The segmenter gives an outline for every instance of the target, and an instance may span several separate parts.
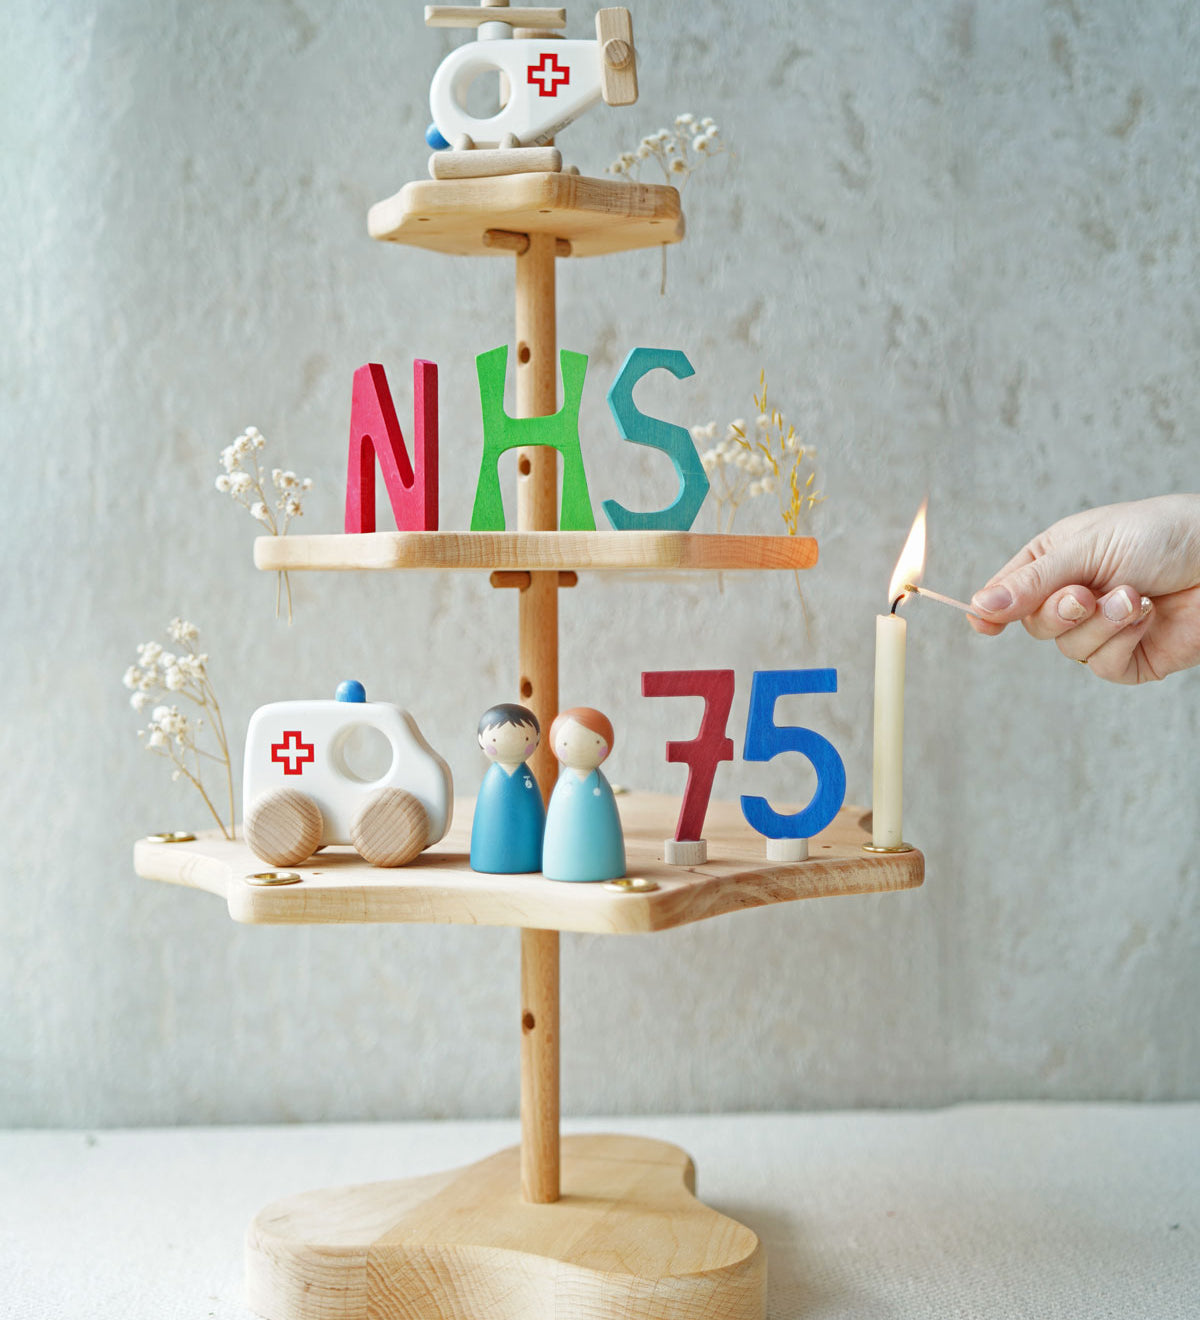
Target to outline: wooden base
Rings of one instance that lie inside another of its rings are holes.
[[[752,1231],[696,1201],[694,1167],[685,1152],[672,1145],[640,1137],[568,1136],[562,1143],[562,1199],[548,1206],[521,1200],[518,1149],[506,1150],[465,1169],[420,1178],[314,1191],[275,1202],[251,1223],[246,1242],[247,1303],[266,1320],[519,1320],[630,1320],[763,1320],[766,1301],[766,1254]]]

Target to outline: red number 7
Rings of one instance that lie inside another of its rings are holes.
[[[705,708],[697,737],[689,741],[671,741],[666,744],[668,762],[688,764],[688,777],[675,834],[676,841],[694,841],[702,838],[704,821],[718,762],[733,760],[733,741],[725,735],[734,693],[734,670],[645,671],[642,675],[642,696],[699,696],[705,699]]]

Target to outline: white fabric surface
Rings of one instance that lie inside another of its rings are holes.
[[[928,1320],[932,1317],[1194,1320],[1200,1315],[1200,1104],[1168,1106],[984,1105],[933,1111],[647,1118],[566,1122],[564,1129],[635,1132],[682,1144],[697,1161],[702,1199],[756,1229],[769,1251],[771,1320]],[[0,1134],[0,1312],[14,1319],[247,1320],[241,1300],[241,1238],[246,1223],[265,1202],[304,1188],[427,1172],[471,1161],[517,1139],[515,1122],[476,1122],[79,1132],[29,1131]]]

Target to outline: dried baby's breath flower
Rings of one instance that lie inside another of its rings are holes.
[[[121,681],[132,693],[129,704],[140,713],[150,706],[157,695],[166,693],[194,704],[198,713],[191,717],[176,704],[159,703],[150,713],[146,728],[137,731],[146,750],[171,762],[173,780],[184,778],[196,788],[227,840],[234,837],[234,796],[231,760],[219,704],[207,672],[208,655],[195,649],[200,634],[195,625],[176,616],[165,630],[172,641],[186,648],[179,655],[169,652],[156,642],[141,643],[137,649],[137,663],[127,668]],[[228,802],[228,823],[210,797],[204,781],[204,761],[213,761],[222,767]],[[207,740],[216,750],[202,744]]]
[[[653,158],[658,163],[666,181],[682,189],[703,158],[722,154],[726,149],[720,139],[720,129],[709,116],[698,120],[692,113],[686,112],[676,116],[671,128],[663,128],[645,136],[634,150],[622,152],[614,162],[607,167],[607,172],[636,179],[643,161]]]
[[[167,628],[167,634],[174,642],[187,643],[194,642],[198,637],[198,629],[192,624],[177,617],[170,621]]]
[[[710,116],[699,119],[689,111],[676,116],[671,128],[662,128],[642,138],[635,150],[622,152],[607,168],[608,173],[638,181],[642,164],[651,159],[655,160],[663,174],[664,180],[682,192],[691,176],[703,161],[727,151],[720,137],[720,130]],[[667,261],[667,244],[661,247],[661,271],[660,292],[665,293]]]
[[[730,427],[744,453],[755,457],[769,469],[772,477],[770,485],[762,487],[764,492],[777,489],[781,513],[788,535],[797,535],[802,517],[825,499],[824,495],[815,488],[815,449],[802,443],[795,429],[780,410],[769,406],[765,370],[760,373],[759,391],[753,396],[757,411],[752,433],[743,419],[737,419]]]
[[[769,403],[765,373],[760,371],[759,391],[754,396],[756,414],[752,427],[741,417],[730,423],[720,444],[713,444],[719,430],[715,423],[690,428],[698,447],[707,443],[710,447],[700,451],[701,462],[710,479],[710,489],[715,499],[717,532],[731,532],[738,509],[745,500],[775,493],[787,534],[798,535],[805,516],[826,497],[815,486],[815,448],[805,445],[781,411]]]
[[[698,445],[708,442],[709,447],[700,451],[701,463],[710,480],[710,490],[714,499],[718,532],[731,532],[739,508],[746,500],[761,493],[752,480],[754,472],[751,453],[739,444],[734,423],[728,426],[721,441],[714,444],[719,429],[715,421],[705,425],[691,427],[691,434]]]
[[[227,494],[267,528],[271,535],[286,535],[292,519],[302,516],[304,495],[312,488],[312,479],[298,477],[295,472],[276,467],[271,470],[269,494],[264,470],[257,455],[266,445],[266,440],[256,427],[251,426],[220,452],[220,459],[223,470],[215,479],[216,490]],[[276,595],[276,618],[280,615],[281,595],[286,592],[288,623],[293,619],[290,579],[286,570],[277,574]]]

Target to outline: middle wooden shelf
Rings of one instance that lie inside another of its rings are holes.
[[[745,909],[806,898],[885,892],[920,886],[924,876],[924,857],[919,851],[874,855],[861,850],[871,836],[863,808],[847,806],[811,844],[810,860],[785,864],[766,860],[763,839],[746,824],[736,802],[711,802],[706,825],[710,860],[692,868],[665,865],[662,842],[673,831],[679,799],[666,795],[630,792],[617,797],[625,838],[631,888],[547,880],[539,874],[495,875],[471,871],[468,856],[473,799],[459,799],[450,833],[409,866],[394,868],[370,867],[348,848],[331,846],[291,870],[302,879],[293,885],[261,886],[249,878],[267,869],[240,839],[228,842],[214,834],[176,843],[143,838],[135,846],[135,869],[142,877],[204,890],[225,898],[232,918],[249,924],[322,924],[400,922],[500,925],[609,934],[647,933]]]
[[[329,570],[334,571],[418,569],[451,570],[692,570],[794,570],[811,568],[818,560],[817,540],[803,536],[712,534],[672,531],[412,531],[273,536],[257,538],[254,553],[256,568],[267,571]]]

